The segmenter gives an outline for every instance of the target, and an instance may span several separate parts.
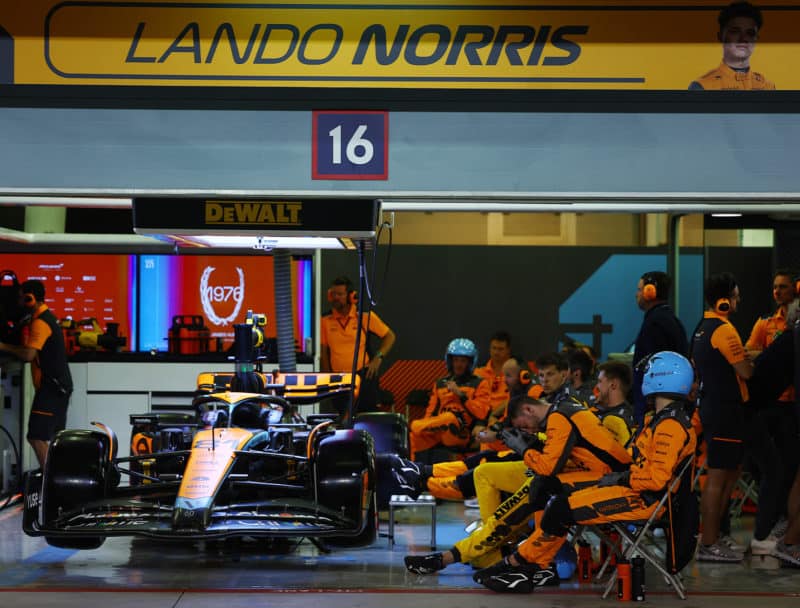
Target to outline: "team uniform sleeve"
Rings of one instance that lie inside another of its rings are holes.
[[[752,329],[749,337],[744,347],[749,350],[763,350],[766,346],[766,339],[767,335],[766,330],[767,319],[758,319],[755,323]]]
[[[536,474],[546,476],[555,475],[561,472],[568,459],[573,447],[577,440],[573,426],[566,417],[559,413],[553,412],[548,417],[545,433],[546,437],[543,450],[541,451],[530,449],[525,452],[524,459],[525,464]]]
[[[439,400],[437,387],[437,383],[435,382],[432,389],[427,408],[426,407],[425,417],[429,418],[435,415],[437,409],[439,404]]]
[[[320,343],[325,346],[329,346],[328,337],[327,325],[330,320],[326,317],[322,317],[320,320]]]
[[[739,335],[733,326],[729,322],[719,326],[712,335],[710,344],[722,354],[729,364],[734,365],[745,360],[747,356]]]
[[[627,445],[631,436],[630,430],[627,423],[621,417],[614,415],[607,415],[602,421],[602,425],[609,430],[619,444],[623,446],[623,447]]]
[[[49,325],[40,319],[34,319],[30,326],[30,332],[25,345],[30,348],[36,349],[37,351],[41,351],[45,343],[52,333]]]
[[[362,326],[365,328],[369,327],[369,333],[376,335],[377,337],[381,339],[391,330],[378,315],[374,313],[363,313],[362,322]]]
[[[475,420],[483,421],[487,419],[491,408],[490,382],[484,378],[476,388],[474,392],[467,399],[463,404],[466,409]]]
[[[687,439],[687,432],[681,424],[673,419],[665,419],[658,424],[654,430],[652,444],[644,462],[640,464],[631,465],[630,487],[635,491],[660,491],[666,488],[672,478]]]

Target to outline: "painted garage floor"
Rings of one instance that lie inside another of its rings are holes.
[[[124,538],[108,539],[101,548],[87,552],[50,548],[43,539],[28,537],[21,532],[21,507],[13,506],[0,511],[0,603],[17,608],[31,606],[85,608],[88,603],[123,607],[225,607],[278,605],[289,608],[323,604],[328,608],[348,607],[397,608],[430,606],[467,608],[487,606],[501,597],[472,582],[472,568],[466,565],[452,566],[437,575],[422,577],[405,572],[403,555],[430,551],[431,530],[430,509],[415,506],[397,511],[394,549],[384,535],[369,547],[356,549],[334,548],[327,555],[307,540],[291,548],[265,546],[264,542],[242,542],[240,546],[197,543],[183,544]],[[800,570],[783,566],[775,559],[754,557],[739,565],[692,563],[683,571],[689,595],[684,606],[796,606],[800,597]],[[557,588],[524,596],[502,596],[503,605],[596,606],[600,600],[601,586],[578,582],[574,577]],[[458,503],[443,503],[437,507],[437,546],[445,549],[464,535],[464,526],[479,515]],[[654,570],[647,570],[647,605],[674,605],[680,601]],[[749,519],[738,520],[734,535],[740,541],[749,541]],[[387,532],[386,513],[382,513],[381,533]],[[617,603],[615,597],[604,602]]]

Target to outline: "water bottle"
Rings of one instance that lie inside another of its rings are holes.
[[[617,574],[618,600],[623,601],[630,601],[632,596],[631,564],[627,560],[621,559],[617,561]]]
[[[579,576],[579,581],[586,582],[591,580],[592,566],[592,557],[591,546],[586,542],[580,539],[578,542],[578,563],[577,561]]]
[[[638,556],[631,559],[631,596],[634,601],[645,601],[645,562],[644,558]]]

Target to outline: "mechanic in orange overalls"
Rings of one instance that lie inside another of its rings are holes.
[[[410,426],[410,445],[412,460],[416,460],[419,452],[438,446],[442,446],[459,449],[467,448],[472,442],[472,429],[475,424],[486,420],[490,411],[489,382],[473,373],[477,360],[478,352],[474,342],[465,338],[456,338],[449,343],[446,351],[445,358],[448,374],[435,382],[426,412],[424,417],[413,421]]]
[[[490,385],[490,396],[491,412],[506,405],[509,398],[509,388],[506,383],[503,371],[503,366],[512,357],[510,334],[504,331],[498,331],[490,337],[489,348],[489,359],[485,366],[476,367],[474,374],[489,381]]]
[[[654,400],[655,414],[635,440],[633,448],[633,461],[625,471],[605,474],[588,487],[576,489],[565,484],[548,499],[539,526],[511,555],[494,565],[475,573],[474,580],[497,592],[530,593],[535,587],[551,584],[558,577],[552,562],[566,539],[569,524],[596,524],[614,521],[645,520],[651,516],[668,485],[685,459],[695,457],[696,439],[686,408],[686,397],[690,392],[694,378],[694,371],[688,360],[680,354],[664,351],[651,356],[645,373],[642,388],[644,395]]]
[[[414,488],[417,493],[427,491],[437,498],[448,500],[462,500],[476,495],[474,480],[474,472],[477,466],[485,462],[512,461],[522,460],[520,456],[508,448],[497,435],[505,425],[508,399],[495,411],[501,419],[488,427],[483,426],[477,437],[481,442],[481,451],[467,457],[463,460],[442,462],[431,465],[417,463],[397,457],[393,465],[394,470],[401,475],[408,486]],[[542,386],[536,382],[523,358],[511,357],[503,364],[504,384],[508,387],[512,399],[526,394],[538,399],[542,393]]]
[[[472,563],[475,567],[496,561],[501,547],[527,527],[531,518],[544,508],[556,475],[559,482],[576,488],[595,483],[599,477],[609,472],[627,470],[631,458],[625,448],[585,405],[571,399],[561,400],[552,404],[544,400],[523,396],[510,403],[508,416],[513,428],[501,434],[507,445],[523,456],[523,462],[489,463],[528,470],[522,485],[489,516],[483,518],[483,523],[466,538],[459,541],[447,552],[405,557],[406,569],[417,574],[432,574],[455,562]],[[537,436],[540,431],[544,431],[545,437],[543,444]]]
[[[762,13],[758,8],[747,2],[733,2],[719,13],[718,19],[719,27],[718,40],[723,44],[723,57],[720,66],[702,76],[690,84],[689,90],[775,90],[775,84],[766,79],[763,75],[750,69],[750,60],[763,25]]]

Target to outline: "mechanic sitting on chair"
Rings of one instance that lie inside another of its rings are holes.
[[[435,382],[427,410],[424,417],[413,421],[410,426],[410,442],[412,460],[418,460],[417,453],[440,445],[461,450],[467,448],[472,442],[472,430],[477,421],[486,421],[490,408],[490,382],[472,373],[477,362],[478,352],[474,342],[465,338],[455,338],[447,347],[445,358],[448,374]]]
[[[574,491],[564,487],[549,499],[539,526],[512,554],[496,564],[474,574],[474,580],[497,592],[530,593],[539,583],[540,576],[551,576],[550,564],[565,541],[570,524],[597,524],[615,521],[645,520],[650,517],[681,463],[695,453],[696,439],[687,410],[686,398],[692,387],[694,372],[688,360],[679,354],[664,350],[649,359],[642,386],[643,395],[654,401],[655,413],[638,436],[633,447],[633,462],[627,471],[604,474],[593,486]],[[555,489],[559,484],[551,484]]]
[[[485,462],[508,461],[521,461],[521,456],[508,448],[498,436],[499,431],[510,426],[506,419],[509,399],[507,399],[495,410],[499,420],[489,420],[489,426],[475,427],[473,434],[481,443],[481,451],[467,457],[463,460],[441,462],[430,465],[417,463],[397,456],[392,467],[405,481],[408,494],[414,497],[426,491],[438,498],[446,500],[462,500],[474,497],[476,493],[473,475],[476,467]],[[542,386],[536,382],[523,358],[511,357],[502,365],[504,380],[512,399],[526,394],[534,398],[540,397],[542,393]]]
[[[501,469],[508,468],[511,477],[521,470],[523,482],[513,495],[506,500],[468,537],[456,543],[448,552],[416,556],[405,556],[405,564],[408,570],[417,574],[432,574],[455,562],[472,563],[474,567],[493,563],[499,558],[501,547],[528,529],[528,521],[544,508],[546,499],[550,496],[550,486],[563,483],[581,487],[594,484],[600,476],[616,471],[627,471],[630,460],[629,454],[613,435],[584,404],[571,400],[563,400],[553,404],[524,396],[510,403],[508,416],[514,428],[503,432],[502,436],[506,444],[524,457],[522,462],[488,463],[480,465],[477,470],[491,465],[498,475],[505,474]],[[536,584],[559,584],[553,568],[550,578]],[[543,444],[537,433],[544,430],[546,437]]]

